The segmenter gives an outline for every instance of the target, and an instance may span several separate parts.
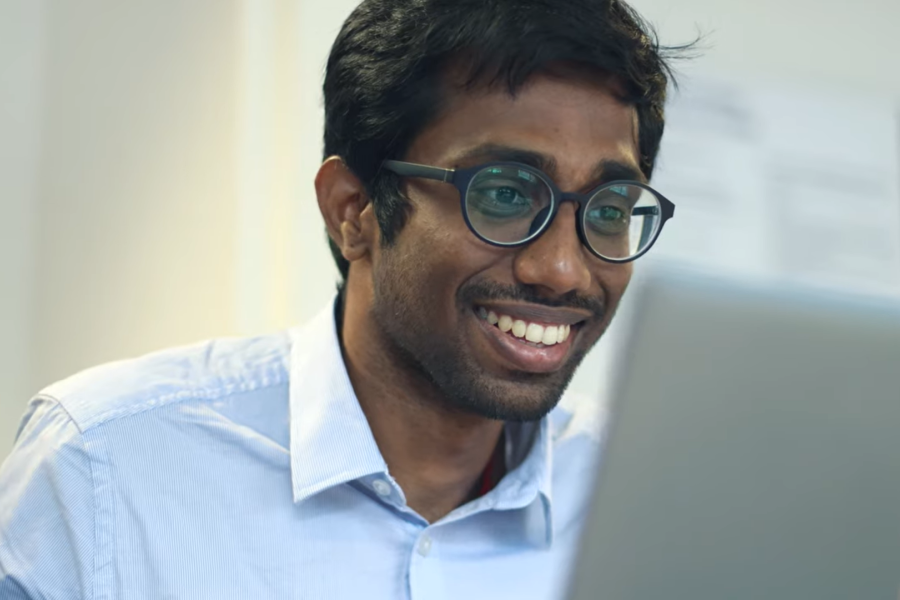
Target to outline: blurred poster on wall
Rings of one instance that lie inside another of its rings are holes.
[[[900,297],[900,125],[896,104],[891,98],[873,98],[835,91],[831,93],[745,84],[713,79],[689,79],[672,96],[667,108],[667,126],[651,185],[676,204],[675,218],[668,223],[656,245],[635,266],[636,277],[652,262],[677,263],[734,276],[786,280],[796,284]],[[618,317],[576,374],[571,387],[577,392],[608,397],[615,357],[621,353],[632,297],[627,293]]]
[[[693,81],[681,92],[674,94],[668,110],[667,126],[653,185],[677,204],[676,216],[652,252],[654,258],[673,258],[697,265],[756,275],[771,275],[817,286],[832,286],[874,293],[900,293],[900,161],[897,108],[891,99],[868,98],[850,94],[754,87],[722,82]]]

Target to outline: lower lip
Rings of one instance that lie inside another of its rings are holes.
[[[574,337],[574,330],[564,342],[555,344],[551,346],[536,346],[502,331],[477,315],[473,311],[472,316],[479,324],[481,328],[486,334],[491,345],[510,366],[515,370],[537,373],[547,373],[557,371],[565,362]]]

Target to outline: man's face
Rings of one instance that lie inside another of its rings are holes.
[[[631,265],[605,263],[583,247],[577,235],[574,203],[563,204],[549,230],[528,245],[516,248],[497,248],[477,239],[462,219],[458,190],[448,183],[407,177],[402,185],[411,205],[407,222],[390,247],[373,248],[373,316],[386,351],[434,390],[448,407],[502,420],[533,420],[541,417],[555,406],[578,364],[607,327],[631,277]],[[635,110],[619,102],[604,83],[582,77],[567,78],[545,74],[534,76],[514,98],[503,89],[454,93],[442,113],[413,143],[403,160],[447,168],[465,168],[496,160],[541,161],[540,167],[565,191],[587,191],[629,169],[638,174]],[[533,339],[543,330],[548,343],[527,341],[516,321],[522,321]],[[570,330],[568,337],[560,342],[560,330]],[[516,325],[506,333],[510,321]]]

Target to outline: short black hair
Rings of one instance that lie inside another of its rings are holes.
[[[405,222],[407,203],[400,192],[398,176],[380,168],[384,159],[402,158],[415,137],[439,114],[446,85],[442,85],[449,63],[463,59],[469,87],[482,82],[505,85],[513,95],[531,75],[554,62],[578,63],[612,76],[618,82],[622,101],[636,107],[641,171],[650,180],[664,128],[664,106],[668,82],[673,78],[668,57],[689,46],[662,48],[653,29],[630,7],[619,0],[364,0],[346,20],[330,52],[324,84],[325,123],[324,157],[338,155],[366,187],[386,246],[391,244]],[[328,241],[344,281],[350,268],[334,241]]]

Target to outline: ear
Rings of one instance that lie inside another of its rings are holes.
[[[369,250],[376,241],[377,229],[374,225],[374,217],[371,206],[363,184],[338,156],[331,156],[322,164],[315,179],[315,185],[318,203],[330,237],[340,249],[344,258],[351,262],[361,259],[368,254]]]

